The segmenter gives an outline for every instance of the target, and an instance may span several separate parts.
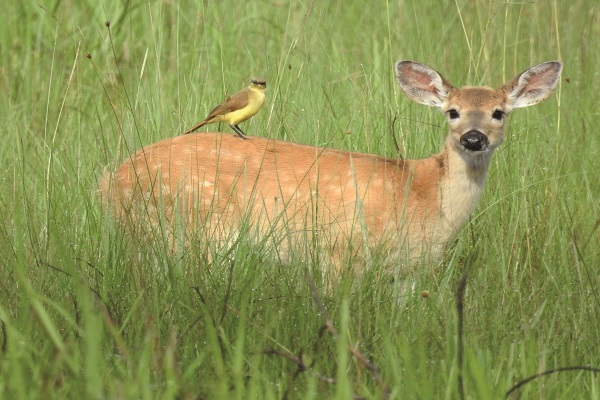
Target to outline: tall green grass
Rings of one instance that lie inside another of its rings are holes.
[[[516,2],[477,1],[317,2],[307,1],[85,2],[59,1],[35,3],[11,1],[3,7],[5,23],[0,25],[0,81],[1,95],[0,198],[0,398],[9,398],[381,398],[458,398],[456,286],[467,270],[463,328],[465,397],[476,399],[500,398],[519,380],[550,369],[572,366],[600,367],[600,228],[600,154],[597,92],[600,87],[599,6],[593,0]],[[555,58],[565,62],[564,76],[555,96],[538,106],[516,111],[508,124],[506,142],[494,156],[483,201],[439,264],[423,264],[392,279],[373,267],[361,274],[346,273],[334,284],[324,283],[318,257],[307,263],[300,257],[285,265],[240,240],[232,254],[210,258],[204,250],[171,256],[160,241],[145,243],[118,230],[94,196],[98,178],[140,147],[180,133],[206,115],[210,108],[260,74],[269,84],[266,107],[243,127],[250,134],[395,157],[394,132],[404,157],[425,157],[439,150],[447,130],[438,112],[410,102],[397,90],[392,67],[396,59],[413,59],[433,66],[455,85],[486,84],[498,86],[531,65]],[[513,398],[600,398],[599,374],[577,370],[546,375],[519,388]],[[349,348],[374,365],[360,361]],[[312,292],[308,275],[317,283]]]

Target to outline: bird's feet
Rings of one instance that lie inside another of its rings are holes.
[[[247,138],[246,136],[239,126],[235,125],[230,125],[230,126],[235,132],[238,137],[244,140],[248,140],[248,136]]]

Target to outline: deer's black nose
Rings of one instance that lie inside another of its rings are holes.
[[[465,149],[473,151],[481,151],[486,149],[489,143],[487,136],[480,132],[476,130],[471,130],[462,135],[460,139],[460,143]]]

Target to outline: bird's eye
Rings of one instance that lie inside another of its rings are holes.
[[[455,119],[459,118],[459,114],[457,110],[453,109],[451,109],[447,111],[448,114],[450,119]]]
[[[502,110],[495,110],[492,115],[492,118],[496,120],[502,120],[505,114]]]

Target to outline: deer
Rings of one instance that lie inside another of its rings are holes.
[[[170,234],[169,248],[190,246],[194,240],[208,240],[224,246],[246,235],[258,241],[270,241],[281,257],[289,257],[296,247],[317,238],[321,250],[339,265],[350,255],[367,256],[378,248],[393,260],[411,265],[424,257],[440,260],[447,245],[469,218],[481,197],[493,153],[503,141],[505,120],[514,109],[537,104],[550,96],[559,81],[563,63],[557,61],[546,62],[527,69],[498,89],[482,86],[455,87],[433,68],[414,61],[399,61],[393,66],[401,90],[416,103],[435,107],[445,115],[450,129],[440,152],[424,159],[407,159],[340,150],[254,136],[244,141],[230,134],[215,132],[197,133],[167,138],[142,148],[128,158],[112,173],[105,173],[98,186],[102,201],[119,224],[135,235],[155,229]]]

